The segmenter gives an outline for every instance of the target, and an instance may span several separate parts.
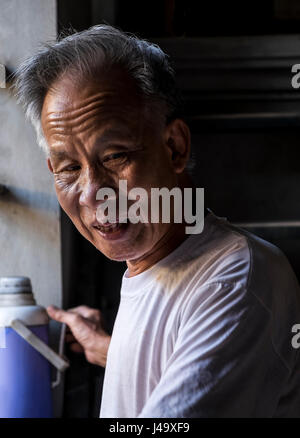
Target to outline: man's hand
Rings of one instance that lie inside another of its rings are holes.
[[[47,307],[47,311],[50,317],[55,320],[66,324],[69,328],[71,333],[66,334],[66,341],[71,343],[70,348],[72,351],[84,353],[88,362],[104,367],[106,366],[107,353],[111,337],[103,330],[101,311],[83,305],[65,311],[54,306]]]

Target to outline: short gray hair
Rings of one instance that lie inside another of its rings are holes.
[[[41,122],[41,112],[45,96],[52,84],[67,72],[75,74],[82,78],[95,76],[101,65],[105,67],[120,67],[133,79],[138,93],[146,100],[158,101],[166,107],[166,123],[180,116],[182,100],[179,91],[175,84],[175,74],[168,55],[161,50],[158,46],[112,26],[103,24],[94,26],[86,30],[70,34],[63,33],[55,42],[44,45],[35,54],[22,63],[15,74],[15,93],[19,101],[23,106],[27,117],[35,128],[39,145],[48,153],[48,147],[42,131]]]

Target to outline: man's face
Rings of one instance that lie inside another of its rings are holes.
[[[137,95],[131,82],[120,73],[116,72],[96,83],[88,82],[81,86],[73,79],[67,76],[57,81],[54,87],[46,95],[42,112],[42,127],[50,150],[49,167],[54,174],[56,191],[59,203],[81,234],[106,256],[114,260],[134,260],[146,256],[167,232],[171,224],[129,223],[117,226],[114,230],[102,226],[96,219],[96,212],[100,202],[96,200],[97,191],[104,187],[111,187],[118,194],[119,180],[127,180],[127,190],[137,187],[145,188],[150,197],[151,187],[165,187],[172,188],[178,184],[178,176],[172,164],[172,151],[169,146],[163,114],[145,107]]]

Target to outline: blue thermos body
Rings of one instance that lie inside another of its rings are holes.
[[[58,372],[62,372],[69,366],[64,357],[55,353],[48,345],[48,332],[49,320],[46,310],[42,307],[36,304],[32,291],[30,279],[26,277],[1,277],[0,282],[0,418],[49,418],[53,417],[51,370],[51,364],[57,368]]]

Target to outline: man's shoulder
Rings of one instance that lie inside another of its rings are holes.
[[[189,282],[194,285],[191,295],[206,288],[212,289],[212,285],[218,286],[238,285],[240,293],[248,301],[257,301],[275,316],[285,309],[287,314],[294,307],[293,316],[296,308],[300,313],[300,290],[298,281],[285,255],[278,247],[251,233],[230,223],[230,222],[211,213],[207,216],[203,236],[194,239],[191,246]]]
[[[299,292],[299,284],[291,265],[283,251],[275,245],[248,231],[234,225],[229,222],[223,223],[223,229],[228,233],[232,233],[232,235],[240,236],[247,253],[248,264],[247,285],[248,290],[264,302],[270,308],[272,304],[272,299],[278,298],[278,294],[274,296],[276,289],[280,295],[285,291],[285,298],[290,293]],[[243,257],[245,250],[237,252],[238,257]]]
[[[240,229],[231,225],[225,218],[221,218],[215,215],[211,212],[206,218],[202,235],[193,236],[190,247],[189,256],[191,260],[191,264],[195,263],[195,274],[198,279],[199,285],[215,283],[241,283],[246,285],[251,271],[251,251],[248,238]]]
[[[288,260],[284,253],[275,245],[250,232],[232,224],[226,219],[210,214],[208,218],[209,223],[205,243],[206,249],[200,257],[210,261],[208,265],[213,266],[214,270],[210,274],[210,281],[236,282],[240,281],[246,284],[248,288],[255,287],[260,280],[264,284],[277,282],[281,277],[282,282],[290,281],[297,286],[297,280]]]
[[[160,269],[157,278],[157,283],[173,291],[177,290],[176,296],[189,300],[197,294],[202,301],[202,293],[205,289],[214,290],[214,286],[222,293],[222,284],[225,287],[237,285],[236,290],[249,301],[258,301],[271,312],[278,307],[282,306],[282,302],[298,302],[300,297],[299,285],[294,273],[286,257],[281,250],[274,245],[251,233],[230,223],[226,218],[220,218],[211,212],[205,218],[203,233],[189,237],[181,248],[177,250],[165,269]]]
[[[268,326],[274,349],[284,362],[291,367],[295,359],[295,353],[290,342],[292,325],[299,320],[300,308],[300,287],[295,274],[286,256],[278,247],[254,234],[235,226],[226,220],[214,216],[213,220],[212,233],[218,235],[220,229],[223,236],[223,245],[220,245],[220,250],[223,246],[224,253],[219,252],[219,267],[216,272],[207,282],[207,285],[214,281],[218,282],[225,280],[230,284],[235,285],[237,281],[241,281],[238,295],[242,297],[240,301],[247,310],[244,316],[252,309],[256,309],[254,313],[256,319],[259,312]],[[235,244],[227,246],[224,242],[230,242],[231,239]],[[212,238],[211,240],[212,246],[214,246]],[[218,293],[222,298],[222,292]]]

